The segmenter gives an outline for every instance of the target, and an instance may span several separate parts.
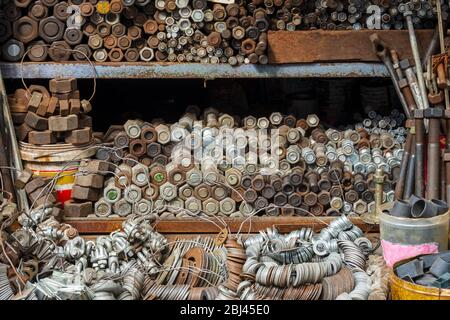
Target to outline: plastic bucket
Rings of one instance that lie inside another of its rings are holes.
[[[416,219],[391,216],[382,212],[380,215],[380,234],[383,250],[383,255],[388,266],[390,266],[399,261],[422,254],[435,253],[439,251],[447,250],[448,246],[449,218],[449,212],[430,218],[416,218]]]
[[[390,272],[390,284],[391,294],[392,300],[450,300],[450,289],[444,289],[424,286],[412,283],[401,279],[395,275],[394,271],[396,267],[415,258],[411,258],[396,263],[393,268]]]
[[[37,176],[48,177],[52,178],[57,175],[61,176],[56,181],[55,190],[57,193],[57,200],[62,203],[71,199],[71,193],[75,178],[75,174],[78,170],[78,167],[81,159],[89,158],[95,154],[96,150],[93,142],[80,146],[76,146],[69,144],[46,145],[38,146],[22,142],[20,142],[19,147],[24,167],[30,169]]]

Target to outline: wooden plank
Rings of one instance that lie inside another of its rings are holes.
[[[286,233],[301,227],[310,227],[319,230],[329,224],[334,218],[332,217],[255,217],[243,223],[244,219],[223,218],[228,225],[232,233],[237,233],[241,228],[241,233],[255,233],[266,228],[276,225],[280,232]],[[166,234],[196,234],[215,233],[219,232],[219,227],[210,222],[198,219],[187,218],[183,219],[160,220],[156,225],[156,229],[160,232]],[[105,234],[120,229],[123,219],[117,218],[112,219],[104,218],[66,218],[65,222],[72,225],[78,230],[80,234]],[[378,232],[378,226],[367,225],[359,218],[351,218],[352,222],[366,232]],[[219,225],[218,221],[214,221]]]
[[[285,31],[268,32],[268,41],[269,47],[268,52],[270,64],[280,64],[299,63],[357,61],[358,62],[378,62],[380,61],[374,52],[369,36],[374,33],[378,34],[380,39],[386,42],[389,47],[397,50],[401,59],[407,58],[412,60],[412,53],[407,30],[364,30],[354,31],[350,30],[340,31],[314,30],[307,31],[297,31],[293,32]],[[433,30],[417,30],[416,34],[420,52],[422,55],[424,53],[433,36]]]

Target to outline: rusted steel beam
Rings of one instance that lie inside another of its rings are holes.
[[[379,58],[375,54],[369,37],[373,30],[341,31],[308,30],[291,32],[285,31],[269,32],[268,36],[269,46],[269,50],[268,55],[270,64],[306,63],[323,62],[340,62],[344,61],[365,62],[378,62]],[[401,59],[412,59],[412,54],[407,30],[376,30],[379,37],[390,47],[396,48]],[[433,30],[417,30],[416,33],[419,45],[420,54],[424,54],[433,36]],[[289,50],[285,50],[288,46]]]
[[[245,234],[246,232],[254,233],[269,227],[276,225],[280,232],[288,232],[303,227],[311,227],[316,230],[320,230],[332,221],[335,217],[322,217],[318,218],[310,217],[256,217],[251,219],[251,223],[248,221],[242,225],[243,219],[224,218],[225,222],[229,225],[231,232],[237,233],[242,223],[241,233]],[[209,222],[201,220],[186,218],[187,219],[166,220],[162,220],[157,223],[156,228],[159,232],[166,234],[197,233],[216,233],[219,231],[217,226]],[[108,218],[104,219],[82,218],[66,218],[65,222],[73,226],[82,234],[105,234],[120,229],[123,219],[118,218],[114,219]],[[359,218],[351,218],[352,222],[366,232],[378,232],[378,227],[366,224]]]

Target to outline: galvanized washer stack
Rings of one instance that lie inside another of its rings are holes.
[[[375,186],[374,173],[377,168],[382,168],[388,177],[384,182],[384,198],[393,199],[393,190],[399,171],[405,131],[397,127],[400,118],[395,111],[390,117],[382,117],[373,113],[355,128],[342,131],[330,128],[324,129],[316,115],[310,115],[305,119],[297,119],[291,115],[285,116],[279,113],[272,113],[269,118],[248,116],[241,120],[211,108],[205,109],[201,118],[198,108],[190,107],[177,123],[169,125],[158,120],[151,123],[130,119],[122,128],[111,129],[104,138],[105,149],[98,149],[97,158],[116,163],[115,175],[106,181],[102,197],[95,205],[96,216],[139,214],[157,214],[162,218],[194,216],[202,212],[208,216],[241,217],[256,215],[318,215],[361,214],[373,208]],[[226,136],[220,135],[221,129],[231,130],[232,142],[223,143]],[[271,132],[276,129],[278,145],[271,146]],[[184,141],[200,148],[186,151]],[[247,137],[252,131],[256,135]]]
[[[328,0],[318,1],[288,0],[242,0],[227,4],[215,3],[221,1],[193,0],[113,0],[109,1],[83,0],[58,1],[52,0],[33,1],[29,0],[14,0],[5,6],[0,21],[0,42],[3,42],[3,59],[10,61],[19,61],[25,53],[30,61],[52,61],[85,60],[87,56],[98,62],[111,61],[158,61],[242,64],[243,63],[267,63],[267,30],[326,29],[330,30],[361,29],[404,29],[403,12],[412,11],[415,28],[433,28],[435,13],[431,0],[397,1],[350,1]],[[442,11],[448,11],[448,6],[444,4]]]

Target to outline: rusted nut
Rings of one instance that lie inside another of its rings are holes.
[[[63,38],[64,30],[64,24],[54,16],[51,16],[41,20],[39,24],[39,36],[49,43],[59,40]]]
[[[119,14],[124,10],[124,6],[122,0],[111,0],[110,3],[110,12],[115,14]]]
[[[141,134],[141,139],[145,141],[148,144],[154,142],[156,142],[157,138],[157,134],[156,130],[152,127],[146,127],[142,129]]]
[[[258,195],[256,191],[252,189],[248,189],[244,191],[243,197],[246,202],[252,203],[257,200]]]
[[[288,203],[288,198],[284,193],[280,192],[279,192],[274,195],[273,202],[277,207],[282,207]]]
[[[95,9],[91,2],[84,2],[83,3],[79,5],[80,13],[83,17],[89,17],[94,13]]]
[[[100,193],[99,189],[96,189],[78,186],[79,185],[74,185],[72,189],[72,198],[77,200],[81,200],[96,201],[99,199]]]
[[[127,29],[127,36],[132,40],[136,40],[140,38],[142,34],[142,31],[140,27],[133,25]]]
[[[111,34],[117,37],[120,37],[125,35],[126,33],[126,28],[123,24],[119,23],[112,25],[111,30]]]
[[[93,50],[100,49],[103,45],[103,41],[102,37],[97,34],[93,34],[95,35],[89,36],[88,43],[89,47],[93,49]]]
[[[304,203],[309,206],[312,206],[316,204],[318,200],[318,198],[317,194],[313,192],[308,192],[304,197]]]
[[[320,203],[316,203],[316,204],[312,206],[311,205],[309,209],[312,215],[317,216],[319,216],[324,214],[324,207]]]
[[[67,2],[63,1],[61,1],[54,6],[53,11],[53,15],[58,19],[62,21],[66,21],[70,14],[68,10],[68,6]]]
[[[358,214],[361,215],[367,212],[367,203],[361,199],[353,203],[353,211]]]
[[[136,140],[132,140],[129,145],[130,153],[135,156],[138,157],[139,157],[143,156],[146,152],[146,145],[145,141],[138,139],[134,139]]]
[[[107,35],[103,40],[103,44],[105,48],[110,50],[116,47],[117,47],[117,43],[118,41],[116,36],[112,35]]]
[[[122,36],[118,38],[118,47],[122,49],[122,50],[126,50],[126,49],[130,48],[131,44],[131,39],[129,37],[125,36]]]
[[[39,116],[32,112],[28,112],[25,118],[25,123],[30,127],[34,129],[42,131],[43,130],[47,130],[48,128],[48,122],[47,118],[46,118]]]
[[[51,79],[49,82],[49,88],[50,92],[55,93],[69,93],[73,91],[77,90],[77,79],[75,78],[57,78],[55,79]]]
[[[10,39],[2,46],[2,50],[3,56],[5,60],[13,62],[19,61],[22,57],[24,53],[24,47],[23,43],[14,39]]]
[[[92,52],[88,45],[86,44],[79,44],[72,50],[74,51],[73,54],[74,59],[78,61],[84,61],[91,57],[92,53]]]
[[[138,61],[139,57],[139,51],[135,48],[127,48],[124,54],[126,61],[131,62],[133,62]]]
[[[29,17],[25,16],[14,22],[13,27],[13,36],[18,40],[25,44],[30,42],[35,39],[38,35],[38,23],[34,20]]]
[[[27,110],[33,112],[34,114],[38,110],[39,106],[41,103],[43,98],[43,94],[40,92],[36,91],[32,93],[27,105]]]
[[[0,19],[0,42],[4,42],[11,36],[12,32],[12,30],[11,23],[5,19],[1,18]]]
[[[56,132],[64,132],[74,130],[78,128],[78,117],[75,115],[69,115],[65,117],[59,116],[52,116],[48,118],[48,124],[49,130]]]
[[[119,48],[114,48],[110,50],[108,54],[110,61],[114,62],[118,62],[122,61],[124,56],[123,51]]]
[[[86,144],[90,142],[92,138],[92,129],[89,127],[85,127],[87,128],[77,129],[73,130],[67,133],[65,138],[65,142],[68,143],[75,145],[81,145]]]
[[[251,39],[247,39],[243,41],[241,45],[241,49],[242,53],[249,55],[255,51],[256,45],[255,41]]]
[[[350,203],[355,203],[358,199],[359,198],[358,193],[354,190],[350,190],[346,192],[345,193],[345,200]]]
[[[318,202],[324,206],[329,204],[331,200],[331,197],[329,192],[325,191],[321,191],[318,195]]]
[[[219,47],[222,42],[222,39],[220,33],[216,32],[212,32],[208,35],[207,39],[208,45],[209,45],[216,48]]]
[[[68,44],[72,46],[81,43],[83,36],[83,35],[82,31],[74,28],[69,28],[65,30],[63,38]]]
[[[199,199],[202,201],[204,201],[211,197],[211,193],[212,191],[210,186],[205,183],[202,183],[200,184],[194,188],[194,195]]]
[[[159,186],[161,185],[167,181],[167,174],[166,170],[163,167],[157,166],[153,168],[152,168],[150,172],[150,174],[151,182],[157,186]]]
[[[243,27],[239,26],[238,26],[232,29],[232,37],[237,40],[242,40],[245,36],[245,29]]]
[[[108,24],[104,22],[99,24],[98,24],[96,28],[97,32],[98,35],[103,38],[109,35],[110,35],[111,31],[111,26]]]
[[[90,22],[87,22],[83,27],[83,34],[87,36],[88,37],[94,35],[96,32],[96,25]]]
[[[26,142],[27,141],[29,132],[31,132],[33,129],[29,127],[26,123],[24,123],[19,126],[18,125],[15,129],[18,141],[22,141]]]
[[[86,217],[90,214],[93,213],[93,206],[92,202],[89,201],[80,203],[75,202],[71,200],[69,200],[64,203],[64,216],[67,217]]]
[[[35,20],[38,21],[48,16],[48,7],[47,7],[40,1],[35,1],[28,9],[28,15]]]
[[[145,33],[148,34],[155,34],[158,30],[158,23],[154,20],[148,20],[144,23],[143,28]]]
[[[56,135],[52,132],[48,130],[43,130],[45,131],[33,131],[29,132],[28,137],[28,142],[35,145],[44,145],[56,143]]]
[[[58,62],[63,61],[67,61],[70,59],[71,53],[71,49],[69,45],[64,41],[57,41],[53,42],[48,51],[48,54],[50,58],[54,61]]]

